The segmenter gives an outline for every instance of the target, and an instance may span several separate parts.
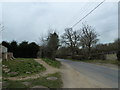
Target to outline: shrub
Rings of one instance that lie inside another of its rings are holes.
[[[95,54],[91,54],[90,56],[90,59],[94,59],[105,60],[106,58],[105,54],[99,53]]]
[[[71,59],[81,60],[85,60],[86,59],[85,55],[75,55],[71,57],[73,58]]]
[[[56,58],[61,58],[66,59],[67,57],[67,55],[56,55]]]
[[[117,54],[117,60],[120,60],[120,51],[118,51]]]

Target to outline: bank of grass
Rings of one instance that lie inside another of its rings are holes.
[[[62,87],[62,84],[61,77],[60,73],[57,72],[57,73],[47,75],[47,76],[40,78],[32,80],[29,81],[33,83],[32,84],[33,86],[38,85],[42,85],[49,88],[58,88]],[[49,77],[51,77],[50,76],[59,78],[56,80],[48,80],[45,78]]]
[[[51,66],[58,68],[60,68],[61,64],[61,62],[59,61],[46,58],[42,58],[43,62],[44,61]]]
[[[118,65],[119,61],[118,63],[118,60],[82,60],[83,62],[94,63],[107,64],[111,64]]]
[[[81,60],[71,59],[69,60],[76,61],[89,63],[93,63],[106,64],[111,64],[118,65],[119,63],[119,61],[117,60]]]
[[[36,78],[38,79],[33,79],[25,80],[17,81],[5,80],[3,81],[7,84],[6,85],[2,87],[5,88],[30,88],[36,86],[44,86],[48,88],[61,88],[62,87],[62,83],[61,76],[59,72],[56,73],[47,75],[47,76]],[[50,76],[59,78],[56,80],[47,80],[46,78]],[[22,83],[27,82],[30,84],[28,85],[26,85]]]
[[[6,68],[11,70],[10,71],[6,73],[4,70],[2,70],[3,74],[2,72],[3,77],[7,77],[18,76],[26,76],[38,73],[43,71],[47,69],[44,67],[42,67],[44,66],[40,64],[33,59],[29,58],[17,58],[13,60],[3,61],[2,60],[2,65],[4,65],[8,67]],[[15,75],[14,73],[13,75],[9,73],[11,73],[12,72],[16,72],[18,74]]]
[[[27,88],[29,87],[25,85],[19,81],[6,80],[2,82],[4,83],[2,86],[2,88]]]

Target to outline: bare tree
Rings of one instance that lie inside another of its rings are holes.
[[[62,38],[61,41],[62,44],[67,46],[70,47],[71,51],[71,54],[74,55],[75,53],[75,51],[76,53],[79,46],[80,38],[80,32],[76,31],[73,31],[72,28],[67,28],[66,27],[65,32],[61,37]]]
[[[82,33],[80,41],[82,46],[84,47],[82,48],[87,48],[88,54],[89,58],[90,57],[91,49],[91,47],[97,43],[99,39],[97,39],[98,35],[95,31],[94,28],[93,28],[90,26],[86,24],[83,24],[82,30],[81,28]]]

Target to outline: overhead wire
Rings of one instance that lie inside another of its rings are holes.
[[[102,4],[104,4],[102,3],[106,1],[104,0],[100,3],[88,13],[77,22],[70,28],[73,28],[74,27],[84,19],[89,15],[95,10]]]
[[[90,8],[91,5],[92,7],[91,3],[90,5],[87,3],[85,4],[83,4],[80,10],[82,11],[79,13],[80,16],[84,15],[86,11]],[[76,13],[77,14],[78,16],[78,13]],[[76,16],[75,14],[74,17]],[[84,3],[85,3],[85,2],[84,1]]]

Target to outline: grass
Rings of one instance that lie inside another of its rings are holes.
[[[56,73],[47,75],[48,76],[38,78],[36,79],[31,79],[27,80],[17,81],[6,80],[7,84],[5,85],[8,85],[2,88],[30,88],[34,86],[42,86],[40,85],[50,88],[58,88],[62,87],[62,85],[61,76],[59,72]],[[58,78],[58,79],[53,81],[51,80],[47,80],[46,78],[50,76],[53,76]],[[28,82],[31,84],[27,86],[22,83],[24,82]]]
[[[119,61],[117,60],[78,60],[70,59],[68,60],[77,61],[90,63],[94,63],[107,64],[111,64],[118,65],[119,63]]]
[[[48,59],[49,58],[43,58],[42,60],[44,61],[51,66],[58,68],[60,68],[61,64],[60,61]]]
[[[15,81],[7,80],[6,82],[5,80],[6,86],[1,87],[3,88],[29,88],[27,86],[23,84],[19,81]]]
[[[37,85],[41,85],[45,86],[49,88],[60,88],[62,85],[61,77],[60,73],[53,73],[55,74],[50,74],[45,77],[40,78],[32,80],[29,81],[33,83],[32,84],[33,86]],[[47,80],[46,78],[50,76],[53,76],[58,78],[58,79],[53,81],[51,80]]]
[[[21,76],[24,76],[33,74],[41,72],[47,69],[44,67],[42,67],[44,66],[40,64],[33,59],[30,59],[26,58],[28,59],[22,58],[17,58],[14,60],[2,61],[2,65],[3,65],[7,66],[8,70],[9,68],[10,70],[11,71],[6,73],[3,69],[2,72],[4,73],[2,73],[4,77]],[[10,72],[14,72],[18,73],[16,75],[12,74],[14,75],[10,74]]]
[[[95,63],[108,64],[113,64],[118,65],[118,60],[82,60],[85,62],[91,63]]]

